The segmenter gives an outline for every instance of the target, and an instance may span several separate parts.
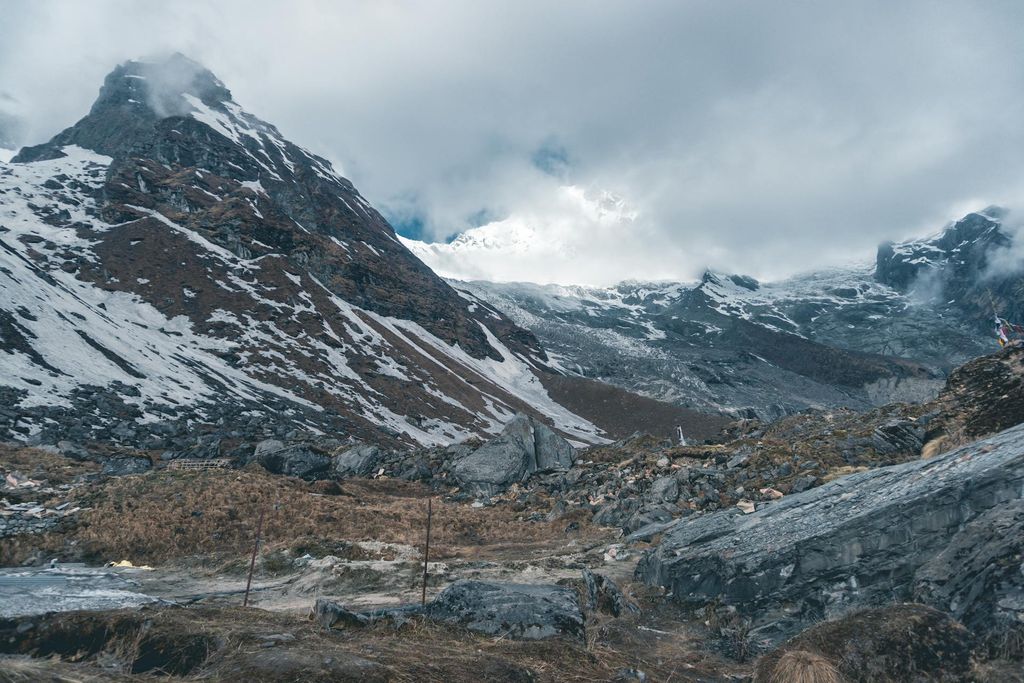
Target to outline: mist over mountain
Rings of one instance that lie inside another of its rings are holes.
[[[5,93],[0,92],[0,162],[9,161],[24,140],[27,128],[26,123],[18,113],[19,109],[18,102]]]
[[[482,298],[537,335],[556,363],[574,374],[610,382],[648,396],[702,410],[770,419],[807,408],[853,407],[862,409],[896,400],[922,400],[934,394],[947,371],[994,348],[993,315],[1024,320],[1020,294],[1024,291],[1024,263],[1014,258],[1019,248],[1007,210],[991,207],[950,224],[933,237],[880,245],[874,264],[814,270],[781,281],[762,283],[751,277],[706,271],[698,282],[626,281],[612,287],[567,286],[451,279],[452,285]],[[414,253],[441,273],[467,273],[478,258],[515,260],[525,250],[515,233],[503,233],[504,241],[483,227],[443,246],[406,242]]]
[[[294,7],[269,2],[188,2],[184,11],[151,3],[10,0],[0,32],[0,89],[19,99],[34,142],[46,140],[79,119],[111,65],[144,55],[182,50],[214,71],[252,113],[277,124],[284,136],[330,160],[404,236],[439,244],[490,222],[530,226],[543,242],[578,246],[579,258],[524,261],[518,277],[503,262],[482,260],[473,277],[608,286],[625,279],[697,280],[705,268],[777,280],[818,265],[841,266],[885,240],[916,236],[991,204],[1017,206],[1024,183],[1019,164],[1022,139],[1017,121],[1023,68],[1015,47],[1022,16],[1004,4],[942,7],[918,0],[900,6],[872,1],[865,7],[810,7],[800,2],[709,7],[657,0],[642,13],[622,2],[566,2],[556,10],[533,0],[489,12],[466,0],[451,0],[440,7],[312,1]],[[569,186],[593,196],[611,192],[637,213],[631,223],[600,232],[585,211],[571,211],[560,189]],[[253,51],[251,45],[275,45],[276,50]]]
[[[0,681],[445,681],[748,681],[752,683],[1000,683],[1024,680],[1024,411],[1024,94],[1023,9],[1010,3],[841,3],[576,0],[513,3],[443,2],[4,0],[0,23]]]

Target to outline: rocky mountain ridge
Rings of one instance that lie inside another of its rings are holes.
[[[990,330],[995,314],[1018,322],[1024,315],[1024,306],[1021,295],[1024,291],[1024,255],[1015,239],[1017,228],[1010,211],[994,206],[981,211],[969,214],[932,237],[898,243],[886,243],[880,246],[876,257],[875,280],[902,292],[906,292],[932,306],[946,316],[961,316],[978,329]]]
[[[951,224],[937,237],[881,246],[875,263],[810,272],[777,282],[760,283],[752,277],[707,271],[699,282],[625,282],[605,288],[509,283],[450,281],[453,286],[500,309],[519,324],[535,333],[561,369],[692,408],[736,416],[772,418],[808,408],[848,407],[861,410],[896,400],[927,400],[934,396],[946,372],[970,359],[991,351],[996,343],[990,332],[993,308],[1012,320],[1019,320],[1023,264],[1016,254],[1004,211],[992,208]]]
[[[552,401],[537,376],[547,370],[547,357],[535,338],[485,303],[461,296],[400,244],[391,227],[327,161],[287,141],[276,128],[245,112],[213,74],[179,54],[163,60],[126,62],[109,74],[88,116],[42,145],[26,148],[0,170],[0,343],[3,436],[47,442],[62,438],[124,441],[140,447],[174,448],[181,434],[213,432],[218,439],[323,431],[409,443],[440,443],[495,432],[518,411],[538,415],[577,441],[600,440],[598,428]]]

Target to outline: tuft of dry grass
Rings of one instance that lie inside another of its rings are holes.
[[[831,468],[822,478],[822,482],[829,482],[851,474],[867,471],[871,469],[866,466],[856,466],[847,465]]]
[[[794,650],[785,653],[778,660],[768,677],[756,676],[753,683],[842,683],[843,679],[834,665],[821,655],[812,652],[801,650]]]
[[[33,659],[21,656],[10,657],[0,656],[0,683],[39,683],[43,681],[50,683],[96,683],[128,681],[133,679],[96,667],[66,663],[54,659]]]

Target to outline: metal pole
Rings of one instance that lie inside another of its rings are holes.
[[[428,509],[426,535],[426,539],[424,557],[422,585],[421,600],[421,606],[425,606],[426,596],[426,587],[428,572],[428,565],[430,544],[430,540],[432,513],[432,499],[428,498]]]
[[[265,510],[261,509],[256,531],[255,541],[253,549],[246,588],[243,603],[243,607],[247,606],[251,585],[254,569],[255,562],[260,542],[262,528],[264,520]]]

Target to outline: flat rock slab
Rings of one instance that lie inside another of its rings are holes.
[[[797,495],[788,496],[749,515],[728,511],[682,520],[667,528],[659,545],[641,559],[635,575],[647,583],[667,587],[676,601],[694,608],[714,603],[733,606],[754,619],[755,626],[775,625],[784,635],[819,619],[840,615],[851,608],[909,599],[914,593],[917,571],[948,547],[962,527],[989,510],[1024,497],[1024,429],[1024,424],[931,460],[919,461],[858,473]]]
[[[572,589],[554,585],[533,585],[460,580],[443,591],[428,607],[426,614],[432,619],[462,626],[470,630],[488,635],[527,640],[535,640],[561,636],[582,640],[584,636],[584,619],[577,595]]]

